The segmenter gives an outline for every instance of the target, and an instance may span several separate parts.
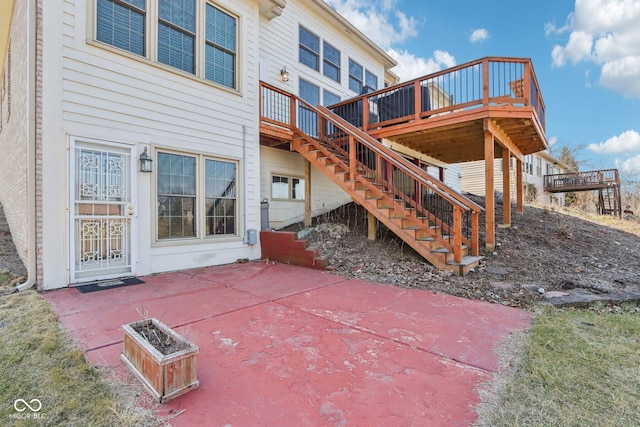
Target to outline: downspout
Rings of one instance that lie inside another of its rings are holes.
[[[242,204],[243,216],[243,228],[244,234],[243,241],[244,245],[249,243],[249,234],[247,228],[247,206],[246,202],[247,198],[246,193],[246,171],[247,167],[246,148],[246,132],[247,126],[243,124],[242,128],[243,150],[242,179],[242,192],[243,198]]]
[[[29,12],[29,19],[30,57],[33,61],[32,68],[32,76],[28,77],[29,90],[32,101],[30,104],[28,113],[30,126],[28,131],[27,164],[27,213],[27,280],[23,283],[16,286],[17,291],[22,292],[31,288],[36,284],[36,253],[37,249],[36,228],[36,136],[38,132],[39,121],[36,118],[36,114],[38,99],[36,80],[38,77],[38,55],[39,53],[37,45],[38,36],[37,23],[38,16],[37,11],[40,0],[33,2],[29,2],[32,6]]]

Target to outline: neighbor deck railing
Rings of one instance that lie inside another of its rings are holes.
[[[551,192],[560,190],[575,191],[595,189],[615,186],[619,186],[619,173],[617,169],[609,169],[605,170],[598,170],[572,173],[544,175],[544,189]]]

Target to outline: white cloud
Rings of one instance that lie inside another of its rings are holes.
[[[592,151],[599,154],[608,154],[629,153],[637,151],[640,151],[640,133],[634,130],[628,130],[617,136],[614,136],[605,141],[598,144],[590,144],[587,148]]]
[[[399,76],[401,81],[407,81],[421,76],[439,71],[443,69],[452,67],[456,65],[456,61],[454,57],[445,51],[436,50],[431,58],[425,58],[416,56],[405,50],[396,50],[391,48],[386,52],[399,63],[392,71]]]
[[[470,43],[477,43],[482,42],[490,38],[490,34],[489,34],[488,30],[484,29],[485,28],[482,28],[478,29],[474,29],[469,39]]]
[[[623,174],[627,174],[627,175],[640,177],[640,154],[626,160],[623,160],[616,158],[615,163],[617,168],[621,170]]]
[[[548,138],[548,146],[551,147],[558,143],[558,138],[555,136]]]
[[[373,41],[380,46],[385,49],[395,43],[400,43],[410,38],[417,36],[417,32],[418,22],[414,17],[408,16],[402,12],[395,9],[396,0],[379,0],[375,1],[365,0],[326,0],[327,3],[346,19]]]
[[[545,24],[545,35],[548,36],[553,34],[558,35],[568,32],[571,28],[573,24],[573,14],[571,13],[568,17],[565,23],[562,27],[558,27],[553,23],[549,23]]]
[[[601,73],[599,81],[600,85],[617,91],[627,96],[640,98],[640,24],[640,2],[633,0],[575,0],[575,10],[569,16],[565,25],[559,29],[552,22],[545,25],[546,36],[571,32],[565,45],[555,45],[551,53],[554,66],[562,67],[569,61],[574,65],[582,61],[592,62],[600,66]]]
[[[407,15],[397,10],[396,6],[397,0],[325,0],[327,3],[374,42],[386,50],[388,54],[399,63],[393,70],[403,81],[412,79],[456,65],[456,59],[446,51],[435,50],[431,58],[419,57],[395,46],[411,38],[418,36],[420,23],[415,17]]]

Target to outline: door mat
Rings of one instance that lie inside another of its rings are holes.
[[[98,281],[89,283],[75,287],[82,293],[85,293],[128,286],[138,284],[144,283],[145,282],[135,277],[131,277],[129,278],[115,279]]]

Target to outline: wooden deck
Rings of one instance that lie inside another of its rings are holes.
[[[377,139],[385,138],[448,164],[480,160],[485,158],[484,146],[485,132],[489,131],[497,138],[498,146],[494,153],[495,158],[501,158],[503,146],[516,158],[546,149],[547,143],[545,133],[545,108],[532,64],[529,59],[508,58],[483,58],[369,94],[347,100],[329,108],[334,112]]]
[[[585,191],[603,189],[613,187],[619,187],[620,183],[619,174],[617,169],[602,170],[586,171],[574,173],[547,175],[544,176],[544,190],[551,193]]]
[[[522,165],[524,156],[546,149],[548,145],[545,133],[545,106],[531,60],[526,58],[486,57],[400,84],[350,99],[329,107],[330,111],[377,141],[389,142],[407,148],[402,154],[417,158],[426,155],[426,163],[453,164],[471,161],[485,160],[486,209],[486,248],[493,251],[495,244],[494,158],[502,159],[504,199],[510,199],[510,164],[515,158],[516,186],[516,208],[518,212],[524,211]],[[302,106],[293,96],[261,82],[260,119],[261,144],[274,146],[293,143],[299,131],[314,138],[332,130],[318,125],[313,108]],[[511,222],[511,204],[507,203],[503,205],[503,223],[508,227]]]

